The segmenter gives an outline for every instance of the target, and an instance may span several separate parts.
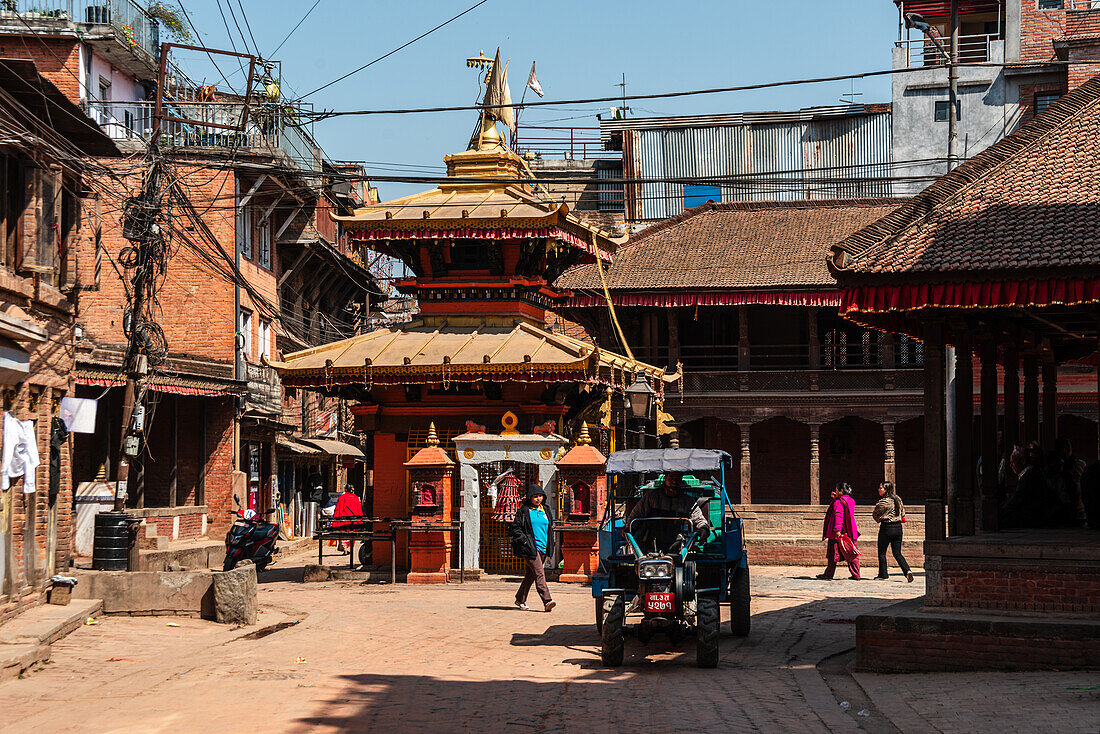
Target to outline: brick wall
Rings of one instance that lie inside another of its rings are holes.
[[[1035,116],[1037,113],[1035,102],[1036,95],[1040,94],[1049,93],[1064,94],[1066,89],[1065,85],[1061,83],[1054,84],[1045,84],[1021,85],[1019,91],[1019,102],[1020,106],[1021,122],[1025,122]],[[979,373],[976,368],[975,373]]]
[[[70,37],[57,37],[51,38],[40,34],[24,36],[5,35],[0,38],[0,58],[19,59],[28,59],[34,61],[39,72],[57,87],[66,97],[78,103],[82,97],[80,87],[80,56],[77,39]]]
[[[945,561],[941,572],[942,606],[955,607],[1042,612],[1100,613],[1100,573],[1094,568],[1058,568],[1045,564],[1041,567],[1004,566],[981,562],[956,565]]]
[[[1037,0],[1014,0],[1021,4],[1021,61],[1028,62],[1048,61],[1056,58],[1051,40],[1064,36],[1066,31],[1067,15],[1066,10],[1039,10]]]

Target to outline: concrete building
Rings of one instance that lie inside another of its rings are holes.
[[[1008,134],[1092,75],[1095,68],[1084,62],[1100,58],[1100,7],[1087,0],[966,0],[960,3],[960,56],[958,108],[958,156],[967,160]],[[895,182],[893,195],[906,196],[920,192],[933,178],[946,173],[948,111],[948,75],[943,52],[919,30],[907,29],[904,14],[916,13],[932,26],[934,35],[944,49],[950,49],[950,2],[946,0],[895,0],[899,15],[898,36],[893,49],[893,68],[904,72],[893,75],[892,86],[893,123],[891,157],[895,169],[915,178]]]

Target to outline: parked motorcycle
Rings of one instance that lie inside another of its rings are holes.
[[[273,562],[273,554],[277,552],[275,545],[279,535],[279,528],[277,524],[268,521],[251,509],[241,512],[239,508],[228,513],[237,517],[226,536],[226,555],[222,571],[230,571],[242,560],[251,559],[259,572]],[[276,510],[267,510],[264,515],[271,515]]]

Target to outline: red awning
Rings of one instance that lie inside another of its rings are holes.
[[[623,293],[612,293],[612,300],[615,305],[626,306],[651,306],[656,307],[701,306],[762,305],[840,307],[842,295],[839,291],[821,292],[739,292]],[[565,307],[587,308],[606,306],[606,301],[602,296],[584,295],[575,295],[565,303]]]
[[[522,228],[504,227],[489,228],[469,227],[424,226],[416,228],[368,229],[363,230],[351,229],[347,233],[350,239],[364,241],[446,239],[469,239],[500,240],[523,239],[555,239],[577,247],[594,256],[595,250],[591,243],[580,237],[557,227]],[[612,262],[613,258],[610,252],[600,249],[604,262]]]
[[[1100,302],[1100,279],[1065,278],[1042,280],[890,285],[862,286],[852,287],[844,290],[840,309],[842,314],[900,312],[924,308],[977,308],[1067,305]]]

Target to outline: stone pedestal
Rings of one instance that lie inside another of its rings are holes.
[[[409,489],[413,523],[420,526],[447,525],[451,523],[452,509],[452,485],[455,462],[440,448],[434,425],[429,428],[428,446],[420,451],[404,464],[409,473]],[[424,584],[447,583],[450,565],[450,535],[448,531],[435,531],[428,529],[415,529],[409,532],[410,568],[407,578],[408,584]]]
[[[565,583],[589,583],[599,564],[598,533],[607,500],[606,459],[590,442],[587,426],[583,426],[576,445],[558,461],[557,468],[561,478],[564,497],[562,516],[556,525],[561,541],[563,569],[558,581]]]

